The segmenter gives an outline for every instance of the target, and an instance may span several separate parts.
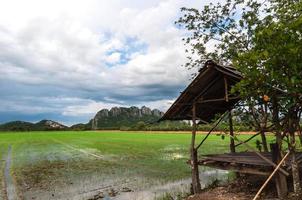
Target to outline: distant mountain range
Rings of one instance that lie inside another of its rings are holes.
[[[37,123],[33,123],[22,121],[14,121],[3,124],[0,125],[0,130],[3,131],[37,131],[56,130],[65,130],[69,129],[68,127],[64,125],[54,121],[50,120],[42,120]]]
[[[115,129],[119,128],[123,126],[132,126],[140,121],[142,121],[146,123],[152,123],[157,121],[163,114],[164,113],[156,109],[152,110],[148,107],[144,106],[139,109],[138,107],[133,106],[129,108],[121,107],[114,107],[109,110],[108,109],[104,109],[100,110],[90,122],[92,130],[103,129]]]
[[[69,127],[54,121],[50,120],[43,120],[37,123],[33,123],[21,121],[14,121],[3,124],[0,125],[0,131],[33,131],[56,130],[91,130],[114,129],[119,129],[122,127],[131,127],[139,122],[150,123],[156,122],[164,113],[157,109],[152,110],[145,106],[140,108],[133,106],[128,108],[126,107],[114,107],[109,110],[105,109],[100,110],[95,116],[95,117],[85,124],[76,124]]]

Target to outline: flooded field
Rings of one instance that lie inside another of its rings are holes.
[[[188,150],[190,138],[190,134],[183,134],[112,132],[26,132],[22,133],[0,133],[1,179],[0,199],[98,199],[134,200],[149,199],[161,199],[165,196],[181,197],[189,192],[190,178],[190,167],[186,164],[189,154]],[[199,154],[228,152],[228,139],[222,140],[220,136],[211,135]],[[225,181],[229,178],[228,172],[203,168],[199,171],[203,188],[217,179]],[[205,135],[198,135],[199,140]]]

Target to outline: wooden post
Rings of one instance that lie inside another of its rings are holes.
[[[265,129],[267,125],[268,111],[268,107],[266,102],[264,105],[263,114],[265,116],[263,116],[259,125],[260,125],[260,130],[262,142],[262,144],[264,152],[268,152],[268,147],[265,133]]]
[[[197,149],[199,149],[201,146],[212,132],[213,130],[214,132],[214,130],[224,118],[226,115],[227,114],[229,113],[225,112],[216,122],[209,132],[208,133],[203,139],[200,143],[196,148]]]
[[[279,110],[277,97],[273,95],[272,98],[272,119],[275,129],[276,141],[279,147],[279,149],[282,149],[282,141],[281,128],[279,116]]]
[[[231,134],[230,141],[230,149],[231,153],[235,153],[235,144],[234,137],[233,124],[231,110],[230,108],[229,113],[229,122],[230,136]]]
[[[292,170],[293,184],[294,192],[298,195],[302,194],[301,193],[301,187],[299,171],[299,165],[296,158],[296,146],[295,148],[296,143],[295,139],[296,125],[297,122],[295,118],[297,113],[295,112],[293,108],[291,108],[289,112],[289,118],[288,123],[290,140],[289,138],[289,148],[291,155],[291,164]]]
[[[300,123],[297,124],[298,128],[298,134],[300,142],[300,145],[302,145],[302,133]],[[300,122],[300,119],[299,120]]]
[[[228,85],[226,76],[224,76],[224,80],[225,92],[225,101],[228,102],[229,101],[228,92]]]
[[[230,149],[231,153],[235,153],[235,147],[234,136],[233,125],[232,116],[231,109],[229,109],[229,123],[230,137],[231,135],[230,140]],[[225,92],[225,101],[227,102],[229,101],[228,92],[228,84],[226,76],[224,76],[224,80]]]
[[[261,133],[259,132],[255,134],[249,138],[244,141],[241,142],[235,145],[235,147],[242,145],[244,143],[246,143],[253,139],[255,137],[259,135]]]
[[[264,127],[260,127],[261,131],[260,129],[260,132],[262,143],[263,148],[264,152],[268,152],[267,142],[266,139],[265,132],[263,128]]]
[[[279,172],[281,171],[277,171],[275,177],[275,183],[277,191],[278,197],[278,198],[282,199],[287,196],[288,190],[287,181],[286,176],[281,173]],[[272,143],[274,144],[270,144],[271,151],[272,155],[272,161],[277,164],[281,161],[281,154],[279,149],[279,145],[276,143]]]
[[[197,128],[196,119],[196,103],[193,103],[192,112],[192,119],[193,125],[191,143],[191,150],[190,148],[191,155],[191,159],[192,177],[192,190],[194,194],[200,193],[201,191],[201,187],[199,178],[198,159],[198,155],[197,150],[195,147],[195,140]]]

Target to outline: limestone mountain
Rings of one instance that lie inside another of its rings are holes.
[[[90,122],[91,123],[91,127],[93,130],[102,129],[119,129],[123,126],[132,126],[139,122],[140,121],[142,121],[146,123],[151,123],[156,121],[164,114],[160,110],[156,109],[151,110],[151,109],[145,106],[143,106],[140,108],[133,106],[128,108],[126,107],[114,107],[109,110],[108,109],[104,109],[100,110]]]
[[[34,125],[36,126],[34,127],[38,128],[40,127],[41,129],[52,130],[60,130],[67,129],[68,127],[62,124],[52,120],[42,120]]]

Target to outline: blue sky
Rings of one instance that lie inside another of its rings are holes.
[[[12,0],[8,1],[0,0],[1,5],[0,10],[0,123],[15,120],[38,121],[42,119],[52,119],[69,125],[80,122],[87,122],[98,110],[115,106],[145,105],[163,110],[167,109],[189,81],[190,73],[181,66],[186,60],[182,40],[183,31],[174,26],[174,22],[179,16],[179,9],[184,6],[193,7],[200,7],[208,1],[196,1],[164,0],[144,1],[136,0],[130,1],[114,0],[110,1],[88,0],[77,1],[73,0],[32,0],[22,1]]]

